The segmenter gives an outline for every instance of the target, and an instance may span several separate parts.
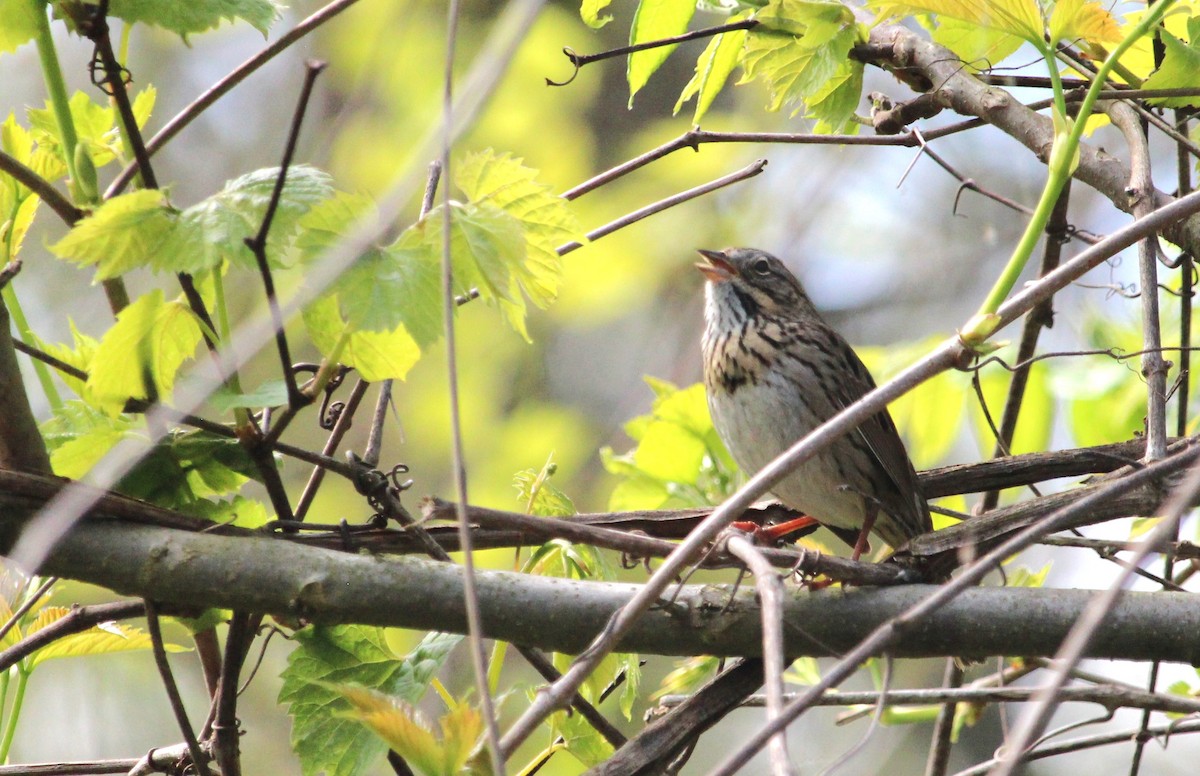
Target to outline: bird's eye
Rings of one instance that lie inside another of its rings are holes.
[[[767,275],[770,271],[770,265],[768,261],[760,258],[752,264],[755,272],[761,275]]]

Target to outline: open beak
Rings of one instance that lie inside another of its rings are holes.
[[[736,269],[729,261],[725,252],[702,249],[697,250],[706,261],[694,264],[706,277],[710,281],[716,283],[726,282],[738,274]]]

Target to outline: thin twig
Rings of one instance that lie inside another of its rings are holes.
[[[59,581],[57,577],[49,577],[30,595],[24,599],[20,605],[0,628],[0,642],[7,635],[34,606],[38,604],[45,595],[49,593],[52,587]],[[22,591],[27,586],[28,582],[23,582],[21,586]]]
[[[1025,761],[1031,761],[1053,757],[1107,745],[1127,743],[1139,734],[1138,729],[1127,729],[1083,737],[1058,744],[1044,747],[1026,754]],[[1166,737],[1177,734],[1200,732],[1200,720],[1176,720],[1147,728],[1146,734],[1153,738],[1164,737],[1164,745]],[[981,776],[992,773],[994,768],[1001,760],[997,757],[956,773],[954,776]]]
[[[571,702],[572,708],[579,712],[598,733],[615,749],[619,748],[627,742],[627,738],[590,703],[577,693]],[[534,648],[517,646],[518,651],[546,682],[556,682],[562,675],[543,652]]]
[[[116,106],[123,130],[123,134],[132,150],[142,182],[147,189],[159,189],[159,184],[149,160],[149,155],[134,113],[127,89],[126,71],[117,59],[111,43],[110,30],[107,22],[108,2],[104,0],[93,13],[86,28],[89,38],[94,44],[105,75],[97,85],[111,97]],[[201,329],[206,346],[213,359],[219,363],[217,344],[209,333],[217,330],[190,273],[177,271],[176,276],[190,309],[202,324]],[[152,395],[153,385],[147,384],[146,391]]]
[[[1002,686],[998,687],[973,687],[917,689],[890,689],[886,691],[828,691],[811,704],[815,707],[848,706],[929,706],[937,704],[981,703],[1008,703],[1031,702],[1043,687]],[[1094,703],[1111,710],[1121,708],[1134,708],[1173,714],[1200,714],[1200,700],[1186,696],[1163,693],[1152,693],[1122,685],[1110,684],[1063,687],[1061,698],[1064,702]],[[659,705],[669,708],[679,705],[692,696],[680,695],[668,695],[660,699]],[[764,707],[768,701],[765,695],[751,695],[742,702],[743,707]],[[784,701],[794,701],[800,696],[796,692],[784,695]]]
[[[27,188],[35,195],[41,198],[68,226],[72,226],[84,216],[84,212],[72,204],[69,199],[57,190],[50,181],[46,180],[14,157],[0,149],[0,171],[5,173]]]
[[[952,736],[958,708],[957,702],[947,699],[942,702],[935,722],[925,768],[924,776],[944,776],[947,770],[952,746]],[[954,658],[947,658],[943,676],[942,689],[952,691],[961,689],[964,671],[960,662]],[[896,691],[891,691],[888,700],[895,704]]]
[[[351,428],[354,415],[370,384],[360,379],[355,385],[345,403],[322,449],[322,455],[330,457],[335,453],[345,435]],[[326,469],[320,466],[315,466],[297,503],[295,510],[295,520],[303,522],[310,507],[323,481]],[[369,467],[374,463],[368,463]]]
[[[586,239],[591,242],[652,215],[737,182],[753,177],[761,173],[767,164],[767,160],[761,159],[740,170],[716,179],[710,182],[669,197],[637,210],[587,233]],[[582,247],[583,243],[571,242],[557,248],[556,252],[561,256]]]
[[[731,31],[748,30],[758,26],[759,22],[753,18],[689,32],[679,35],[620,47],[588,55],[579,55],[569,48],[564,48],[563,52],[574,67],[574,73],[567,80],[559,82],[546,78],[547,86],[564,86],[572,82],[578,74],[581,68],[589,64],[650,49],[676,45],[694,40],[712,37]]]
[[[1152,461],[1164,457],[1166,446],[1166,375],[1168,367],[1161,354],[1161,334],[1157,287],[1157,258],[1155,250],[1158,235],[1152,234],[1138,243],[1139,269],[1139,282],[1142,289],[1141,304],[1143,348],[1146,352],[1142,360],[1142,372],[1147,388],[1146,447],[1145,460]],[[1114,102],[1108,106],[1108,115],[1125,137],[1130,157],[1130,179],[1127,191],[1133,203],[1132,207],[1135,218],[1145,217],[1153,208],[1153,189],[1148,142],[1136,117],[1124,102]]]
[[[145,599],[144,604],[148,630],[151,641],[153,657],[168,697],[171,708],[189,751],[192,765],[201,776],[209,776],[208,763],[192,728],[177,685],[174,679],[167,657],[163,641],[157,608],[150,599]]]
[[[283,193],[287,175],[294,156],[300,131],[316,79],[327,65],[323,62],[311,60],[306,63],[305,76],[286,139],[283,155],[273,189],[257,232],[254,236],[245,238],[244,243],[253,255],[262,278],[270,312],[276,333],[276,342],[288,395],[288,409],[293,411],[308,403],[301,394],[297,385],[283,320],[266,252],[268,235]]]
[[[1179,257],[1179,264],[1181,281],[1179,334],[1181,350],[1177,387],[1177,428],[1187,428],[1190,397],[1190,356],[1192,305],[1193,263],[1191,254],[1185,251]],[[1187,150],[1182,146],[1176,146],[1177,192],[1182,195],[1192,191],[1191,162]],[[1145,744],[1149,737],[1150,713],[1146,711],[1142,714],[1141,727],[1136,738],[1130,768],[1130,776],[1139,776]],[[1178,554],[1173,548],[1163,554],[1163,577],[1169,579],[1173,577]],[[1156,691],[1161,665],[1157,660],[1151,663],[1146,689],[1152,692]],[[1188,116],[1191,111],[1176,109],[1176,128],[1184,130],[1180,133],[1187,137]],[[1173,546],[1178,539],[1178,531],[1171,537]],[[1172,579],[1172,584],[1177,586],[1181,584]],[[1156,35],[1155,44],[1161,42]]]
[[[211,742],[214,758],[223,776],[240,776],[241,770],[239,751],[240,732],[236,711],[237,707],[239,676],[245,659],[247,647],[254,634],[252,623],[253,615],[241,612],[234,612],[231,617],[227,634],[223,665],[217,694],[213,702],[213,720],[211,726]]]
[[[480,697],[481,712],[485,727],[487,747],[493,771],[498,774],[506,773],[506,754],[501,747],[499,729],[488,681],[470,527],[466,516],[467,484],[459,397],[458,368],[456,354],[455,307],[451,252],[452,220],[450,189],[449,185],[442,187],[443,220],[442,227],[441,275],[443,299],[443,322],[447,353],[448,387],[453,463],[453,474],[458,503],[457,514],[460,544],[463,551],[464,583],[464,604],[467,616],[469,645],[476,687]],[[450,0],[447,12],[447,34],[442,97],[442,140],[440,163],[442,173],[450,177],[450,150],[452,145],[454,56],[458,30],[460,6],[459,0]]]

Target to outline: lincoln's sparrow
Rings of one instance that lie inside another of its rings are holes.
[[[848,343],[822,319],[801,286],[779,259],[759,250],[740,248],[721,252],[700,250],[707,261],[696,265],[707,277],[703,348],[705,384],[714,425],[738,464],[748,473],[755,473],[795,442],[875,387],[872,377]],[[918,485],[915,471],[886,408],[797,468],[772,489],[783,504],[808,514],[852,544],[860,555],[872,528],[894,549],[915,536],[932,530],[928,507]]]

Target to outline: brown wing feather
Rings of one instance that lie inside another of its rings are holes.
[[[907,539],[931,531],[932,526],[927,504],[922,492],[910,459],[889,413],[885,410],[863,422],[854,433],[858,434],[887,476],[893,487],[877,494],[883,510],[898,522]],[[830,397],[841,411],[876,387],[874,380],[857,355],[847,348],[846,372],[852,379],[845,380],[838,395]]]

